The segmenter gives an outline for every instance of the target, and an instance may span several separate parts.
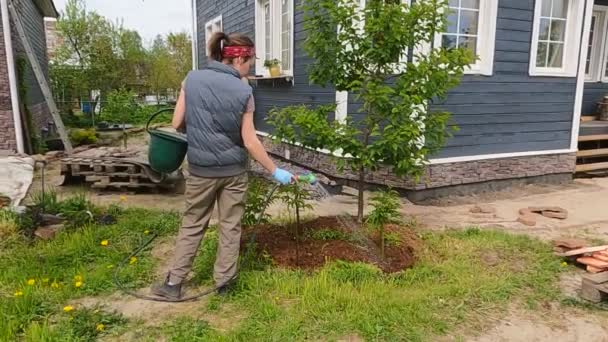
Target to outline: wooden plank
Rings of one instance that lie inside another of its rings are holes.
[[[608,148],[602,148],[604,149],[600,149],[582,150],[577,152],[577,157],[582,157],[580,158],[587,157],[595,157],[608,156]]]
[[[599,303],[605,298],[606,294],[598,289],[597,285],[583,278],[581,290],[581,297],[594,303]]]
[[[601,135],[591,135],[579,136],[578,141],[581,142],[591,141],[604,140],[608,140],[608,134],[603,134]]]
[[[576,259],[576,261],[582,264],[590,266],[597,268],[602,269],[608,268],[608,262],[603,261],[592,257],[580,257]]]
[[[608,256],[605,255],[601,253],[597,252],[592,254],[592,257],[605,262],[608,262]]]
[[[596,120],[596,116],[590,115],[584,115],[586,116],[581,116],[581,122],[587,122],[594,121]]]
[[[603,162],[601,163],[581,164],[576,166],[576,172],[583,172],[599,170],[603,170],[608,169],[608,162]]]
[[[594,274],[602,273],[603,272],[607,270],[604,268],[599,268],[591,266],[586,266],[587,273],[588,272]]]
[[[584,274],[583,279],[586,279],[595,284],[602,284],[608,282],[608,272],[604,272],[602,273],[590,275],[585,275]]]
[[[587,247],[573,250],[563,253],[556,254],[559,256],[564,256],[562,257],[581,255],[586,253],[590,253],[604,251],[608,249],[608,245],[603,245],[601,246]]]
[[[9,11],[14,23],[33,72],[45,99],[47,105],[55,123],[55,126],[59,134],[67,154],[71,154],[73,151],[72,145],[53,97],[45,75],[30,43],[28,39],[19,15],[14,6],[12,0],[8,2]]]

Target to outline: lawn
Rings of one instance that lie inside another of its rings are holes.
[[[402,272],[387,274],[370,265],[335,261],[313,272],[276,268],[267,255],[244,255],[237,290],[227,297],[212,296],[201,303],[200,313],[220,313],[228,306],[240,316],[229,330],[214,328],[213,324],[193,315],[176,316],[156,326],[146,326],[103,307],[85,308],[68,305],[79,297],[108,295],[118,291],[112,280],[115,267],[134,249],[153,235],[165,236],[175,234],[179,223],[178,214],[138,209],[119,210],[115,205],[111,210],[119,218],[115,224],[106,225],[90,222],[63,231],[52,241],[33,241],[20,235],[4,238],[0,247],[0,341],[92,341],[102,337],[118,337],[128,331],[131,339],[139,341],[263,341],[334,340],[347,336],[357,336],[365,340],[384,340],[430,341],[439,336],[479,327],[485,314],[500,312],[516,301],[532,309],[539,304],[560,299],[555,283],[562,268],[547,244],[527,237],[471,228],[463,231],[431,232],[417,231],[421,241],[415,266]],[[147,287],[151,282],[158,261],[152,257],[148,248],[120,272],[120,279],[131,288]],[[218,234],[210,231],[196,261],[194,282],[210,285]],[[102,213],[109,209],[95,209]]]

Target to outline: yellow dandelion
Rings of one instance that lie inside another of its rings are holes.
[[[130,260],[129,264],[130,263],[132,265],[136,263],[137,263],[138,260],[137,257],[131,257]]]
[[[21,291],[16,291],[14,294],[15,297],[19,297],[23,296],[23,292]]]
[[[83,281],[83,277],[81,275],[77,275],[74,277],[74,281],[77,282],[81,282]]]
[[[122,194],[119,198],[121,202],[125,202],[127,201],[127,197],[123,195]]]
[[[36,283],[35,279],[31,279],[27,280],[27,285],[31,286],[35,285],[35,281]]]
[[[146,235],[147,235],[151,232],[149,230],[145,230],[144,233]]]
[[[59,283],[58,283],[55,281],[53,281],[50,286],[52,287],[50,288],[57,289],[59,288]]]
[[[102,240],[100,243],[101,246],[105,246],[104,247],[109,245],[109,241],[107,240]]]
[[[68,306],[64,306],[63,311],[67,313],[72,312],[74,309],[74,307],[70,305],[66,305]]]
[[[568,263],[564,261],[564,262],[561,263],[561,266],[564,267],[568,266]]]
[[[43,284],[48,284],[50,280],[49,278],[43,278],[42,281]]]
[[[79,281],[78,281],[74,283],[74,287],[77,288],[81,288],[83,286],[83,282]]]
[[[114,266],[115,265],[107,265],[107,269],[112,269]]]
[[[100,332],[105,330],[105,325],[101,323],[100,323],[96,325],[96,329],[99,333]]]

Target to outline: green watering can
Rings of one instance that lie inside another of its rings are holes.
[[[150,125],[154,118],[163,113],[168,112],[173,112],[173,108],[166,108],[155,113],[151,116],[146,125],[146,130],[150,136],[150,140],[148,154],[149,165],[153,170],[162,174],[169,174],[179,169],[183,162],[187,152],[188,144],[185,136],[181,134],[154,129],[150,129]]]

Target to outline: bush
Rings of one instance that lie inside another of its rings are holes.
[[[141,125],[146,123],[152,114],[163,107],[157,106],[140,105],[135,101],[136,95],[134,92],[129,91],[122,89],[124,90],[115,90],[109,93],[108,95],[106,104],[103,106],[100,120],[106,122],[116,124],[123,124]],[[161,122],[165,123],[170,122],[172,117],[171,113],[166,113],[157,118],[154,122]]]
[[[370,200],[371,204],[374,208],[369,215],[366,222],[374,229],[377,229],[380,233],[380,240],[382,256],[384,256],[385,238],[384,229],[384,225],[393,222],[398,221],[400,217],[398,210],[400,206],[399,195],[396,191],[389,189],[388,190],[376,193]],[[395,241],[391,241],[391,243]]]
[[[94,144],[98,141],[97,133],[95,129],[75,129],[70,132],[70,139],[75,146]]]
[[[257,224],[258,222],[264,224],[269,222],[270,216],[264,212],[267,206],[274,201],[274,198],[267,199],[269,189],[269,185],[267,181],[256,177],[257,178],[252,178],[249,184],[247,194],[247,200],[245,206],[245,212],[242,219],[243,226],[251,226]]]

